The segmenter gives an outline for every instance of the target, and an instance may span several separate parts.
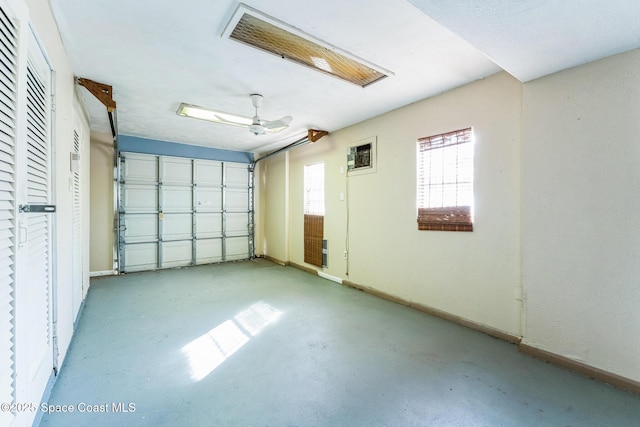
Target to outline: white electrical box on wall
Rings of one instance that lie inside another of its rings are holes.
[[[376,171],[376,137],[374,136],[356,142],[347,148],[347,171],[348,175],[352,175],[364,173],[371,173]]]

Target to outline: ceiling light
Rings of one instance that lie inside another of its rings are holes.
[[[336,47],[313,37],[295,28],[245,5],[240,4],[221,36],[249,45],[280,57],[364,87],[381,80],[394,73],[368,62]]]
[[[247,117],[232,114],[205,108],[193,105],[182,103],[176,113],[181,116],[194,118],[219,123],[230,124],[245,127],[252,125],[252,119]]]
[[[181,103],[176,113],[181,116],[199,119],[217,123],[233,125],[247,128],[252,126],[253,122],[252,118],[219,111],[189,104]],[[288,125],[284,124],[282,126],[269,128],[265,127],[263,132],[278,133],[288,128]]]

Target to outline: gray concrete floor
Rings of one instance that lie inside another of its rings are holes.
[[[279,266],[263,260],[251,261],[126,275],[92,281],[86,305],[64,365],[48,402],[54,411],[68,404],[74,413],[55,412],[43,415],[41,426],[551,426],[640,426],[640,397],[520,354],[515,346],[483,334],[288,267]]]

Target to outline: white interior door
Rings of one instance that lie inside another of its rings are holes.
[[[51,291],[52,275],[51,266],[52,230],[55,214],[20,209],[18,216],[18,242],[16,260],[17,265],[15,298],[16,304],[15,343],[16,365],[16,402],[38,402],[53,371],[53,348],[51,324]],[[34,37],[31,33],[25,81],[26,85],[26,105],[22,121],[26,127],[18,149],[18,166],[16,198],[19,205],[38,206],[52,204],[51,185],[51,71]]]
[[[16,188],[16,141],[17,119],[15,114],[17,105],[17,29],[2,9],[0,15],[0,183],[0,402],[13,402],[15,394],[15,297],[15,252],[16,230],[15,224],[16,214],[15,196]],[[9,411],[0,411],[0,425],[10,425],[15,415]]]
[[[83,140],[84,136],[83,127],[76,111],[74,113],[73,150],[71,154],[70,164],[71,164],[71,182],[73,202],[72,207],[72,231],[73,235],[72,254],[72,296],[73,312],[77,316],[85,294],[84,283],[84,270],[83,266],[84,262],[83,246],[82,207],[83,203],[82,190],[82,182],[81,157],[83,149]]]

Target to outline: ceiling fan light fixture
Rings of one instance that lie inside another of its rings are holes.
[[[212,122],[222,124],[232,125],[240,127],[249,128],[250,132],[256,135],[260,135],[266,133],[277,133],[287,129],[291,119],[290,115],[282,118],[282,119],[270,122],[263,122],[255,123],[255,117],[251,118],[198,106],[181,102],[176,114],[183,117],[188,117]],[[252,97],[256,96],[261,98],[254,101],[258,106],[262,99],[261,95],[252,95]]]
[[[181,116],[194,118],[218,123],[229,124],[236,124],[237,126],[246,127],[251,126],[252,122],[251,118],[214,110],[185,103],[181,103],[176,113]]]

